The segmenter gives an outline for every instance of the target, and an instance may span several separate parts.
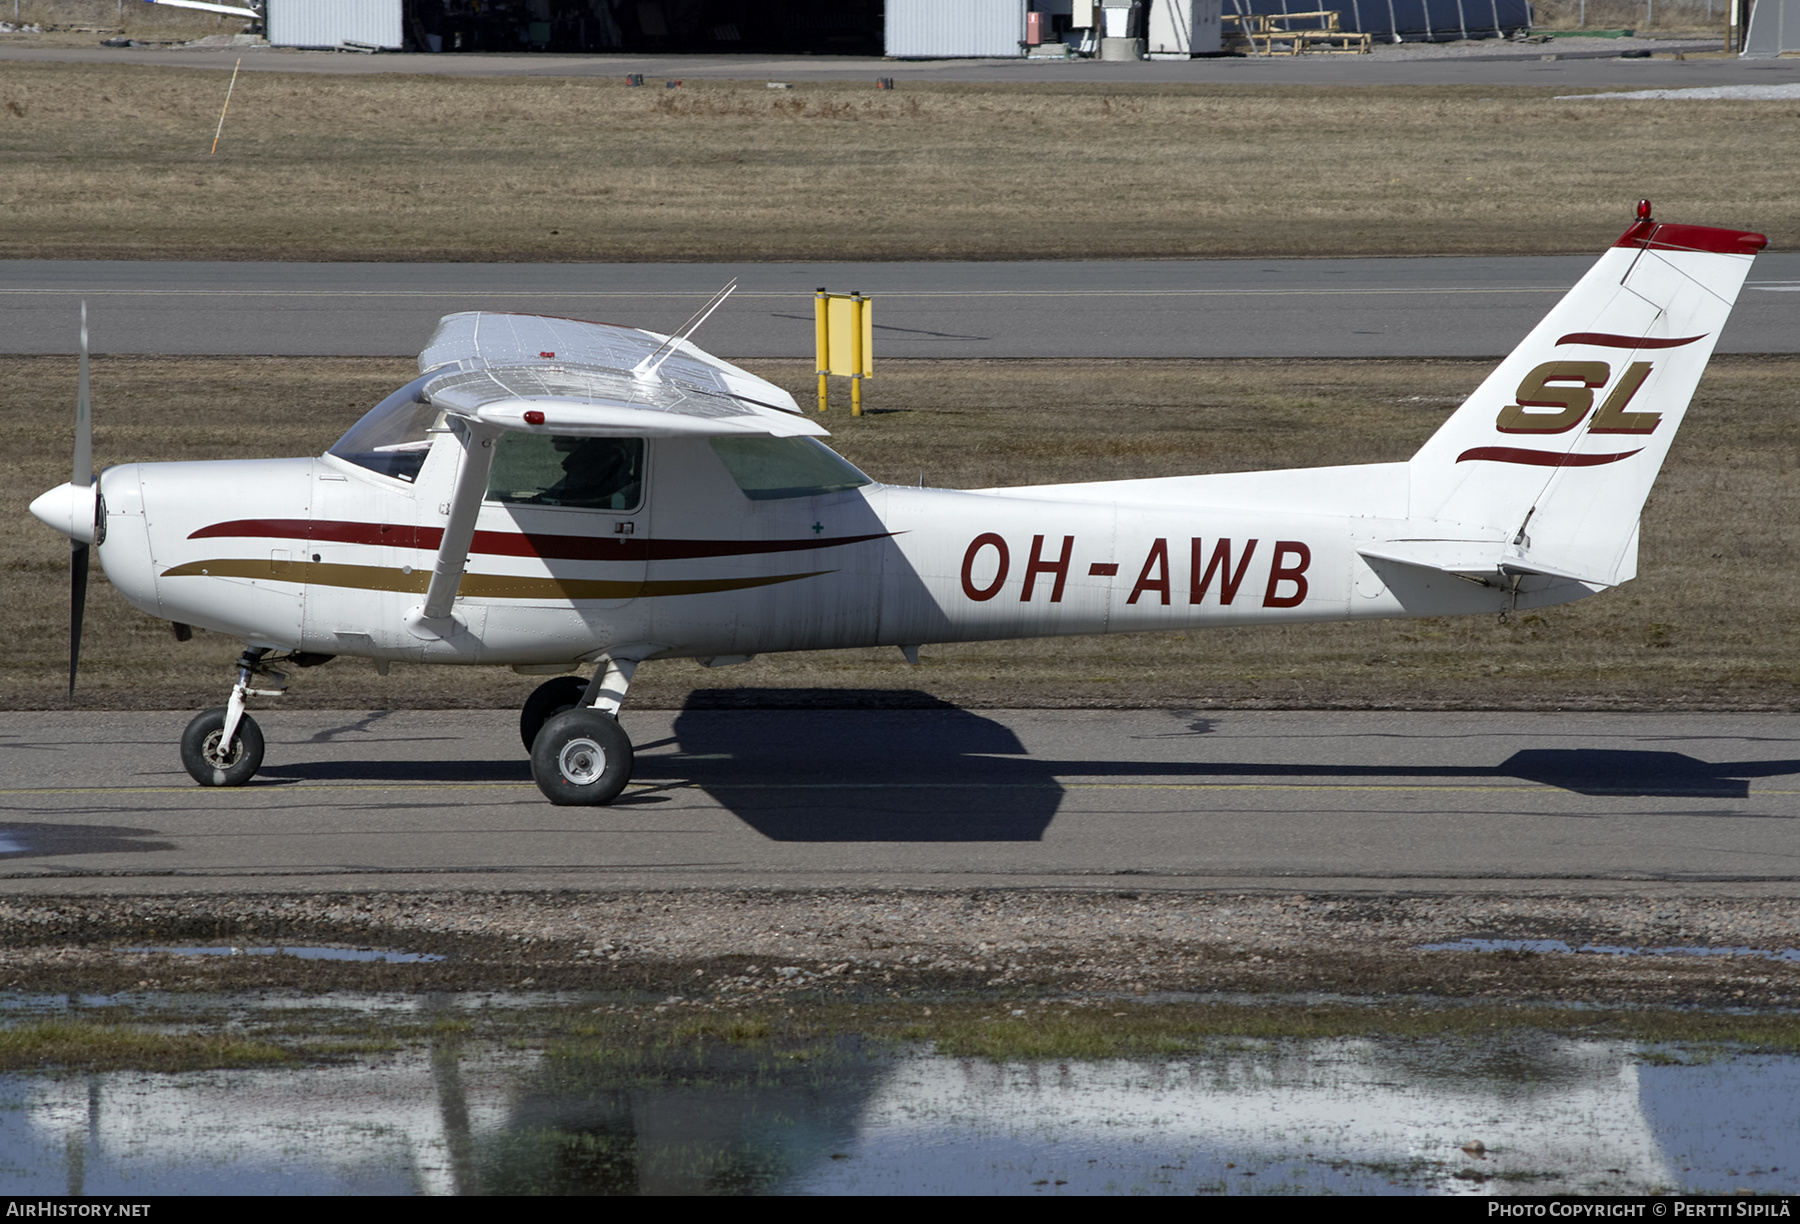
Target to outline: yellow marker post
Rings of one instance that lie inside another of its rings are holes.
[[[828,410],[827,389],[827,377],[829,373],[828,348],[828,325],[827,314],[829,295],[824,287],[820,287],[815,293],[815,363],[818,380],[818,411],[824,413]]]
[[[846,376],[852,379],[852,415],[862,415],[862,380],[872,377],[872,301],[857,292],[849,295],[832,294],[821,288],[815,298],[816,367],[820,380],[820,411],[826,411],[826,375]]]
[[[860,290],[852,295],[852,310],[855,320],[852,326],[851,358],[852,400],[852,416],[862,416],[862,390],[864,339],[863,318],[867,302],[860,296]]]

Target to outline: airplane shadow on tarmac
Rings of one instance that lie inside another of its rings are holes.
[[[912,690],[721,689],[695,691],[675,720],[672,741],[640,745],[633,787],[619,805],[654,805],[672,790],[695,787],[772,841],[1041,841],[1065,796],[1064,778],[1188,781],[1265,779],[1272,782],[1364,780],[1435,782],[1520,780],[1596,797],[1748,798],[1751,779],[1800,774],[1800,758],[1713,763],[1672,751],[1590,748],[1520,750],[1498,765],[1262,762],[1227,759],[1219,740],[1204,753],[1210,760],[1051,759],[1031,756],[1014,731],[994,719]],[[523,755],[516,759],[408,762],[403,759],[345,760],[266,767],[263,775],[272,782],[384,780],[521,783],[531,776]],[[1194,724],[1196,743],[1204,743],[1211,723]]]
[[[777,841],[1039,841],[1061,804],[1063,762],[1031,758],[1014,731],[996,721],[918,691],[760,689],[695,691],[673,725],[676,754],[639,756],[636,780],[666,779],[695,785],[763,835]]]
[[[696,785],[750,826],[777,841],[1040,841],[1066,793],[1061,778],[1340,780],[1345,779],[1501,781],[1514,778],[1591,796],[1745,799],[1750,779],[1800,774],[1800,759],[1713,763],[1675,752],[1594,748],[1521,750],[1499,765],[1359,765],[1220,761],[1067,760],[1031,757],[1012,730],[992,719],[914,691],[776,690],[704,690],[695,692],[673,726],[678,753],[640,756],[636,780]]]
[[[141,854],[175,850],[177,844],[164,840],[154,840],[159,830],[137,827],[34,822],[30,823],[0,823],[0,861],[22,858],[71,856],[85,854]]]
[[[1749,780],[1800,773],[1800,759],[1710,763],[1677,752],[1609,749],[1520,750],[1493,772],[1593,796],[1748,798]]]

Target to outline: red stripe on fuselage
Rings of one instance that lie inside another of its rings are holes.
[[[547,560],[628,561],[691,559],[806,551],[887,538],[893,533],[810,539],[729,541],[725,540],[639,539],[628,537],[579,536],[477,530],[470,551],[483,555],[535,557]],[[436,551],[442,542],[441,528],[335,520],[257,519],[216,523],[193,532],[188,538],[265,538],[398,547]]]

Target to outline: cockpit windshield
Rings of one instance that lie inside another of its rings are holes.
[[[431,444],[430,430],[435,426],[442,428],[440,411],[423,399],[422,390],[435,373],[417,379],[389,395],[366,414],[330,448],[330,454],[378,473],[411,482],[418,475]]]

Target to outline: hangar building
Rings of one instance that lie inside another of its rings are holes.
[[[349,42],[447,52],[659,52],[865,55],[908,54],[906,48],[888,45],[900,30],[913,42],[923,33],[933,55],[1025,55],[1028,19],[1033,41],[1058,42],[1072,24],[1076,0],[265,0],[270,40],[282,45],[335,46]],[[1379,40],[1502,37],[1530,25],[1529,0],[1330,0],[1345,30],[1367,32]],[[1212,0],[1223,14],[1317,11],[1320,0]],[[1138,20],[1148,27],[1149,9],[1181,0],[1097,0],[1104,7],[1133,6],[1145,12]],[[1017,26],[1017,36],[996,37]]]

